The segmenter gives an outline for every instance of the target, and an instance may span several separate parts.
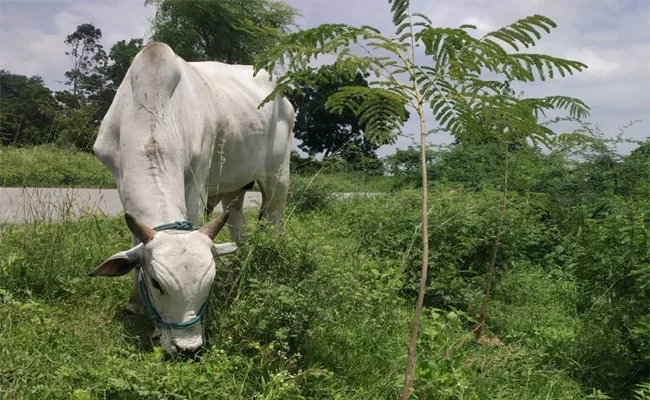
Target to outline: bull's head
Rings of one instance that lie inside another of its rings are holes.
[[[194,353],[202,347],[203,341],[202,317],[215,276],[215,266],[214,257],[233,253],[238,248],[234,243],[214,244],[213,240],[226,223],[228,216],[226,212],[197,230],[189,231],[165,231],[157,232],[141,223],[127,213],[125,217],[130,231],[142,242],[131,249],[114,254],[90,272],[89,276],[121,276],[135,268],[139,276],[140,294],[161,334],[161,343],[166,353],[173,355],[180,353]]]

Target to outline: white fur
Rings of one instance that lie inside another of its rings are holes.
[[[168,45],[161,43],[150,43],[135,57],[102,123],[92,151],[113,173],[124,210],[149,227],[180,220],[190,220],[199,226],[205,207],[212,208],[221,201],[224,210],[230,210],[230,234],[233,241],[240,241],[244,222],[242,206],[245,186],[256,180],[262,190],[262,212],[281,232],[284,206],[289,183],[289,167],[294,111],[288,100],[279,97],[259,109],[258,105],[272,90],[274,84],[263,71],[253,78],[252,66],[232,65],[215,62],[186,62],[176,55]],[[184,322],[194,316],[207,297],[215,275],[213,257],[232,253],[237,247],[233,244],[213,244],[209,238],[200,232],[162,232],[144,246],[144,259],[141,264],[146,276],[156,278],[166,294],[162,296],[149,284],[152,301],[160,314],[172,322]],[[191,350],[202,343],[202,326],[198,325],[181,331],[162,329],[161,342],[166,352],[173,353],[179,349]],[[136,312],[143,312],[136,279],[128,308]],[[133,248],[140,242],[132,234]]]
[[[188,321],[194,318],[207,298],[215,275],[215,264],[212,250],[214,245],[207,236],[195,231],[190,233],[170,235],[163,232],[157,233],[153,240],[146,245],[145,249],[143,266],[145,273],[145,279],[154,278],[163,290],[164,294],[154,287],[151,282],[147,282],[149,290],[150,301],[165,321],[178,323]],[[185,350],[195,350],[203,344],[202,331],[202,322],[194,326],[183,330],[161,328],[161,342],[168,353],[175,353],[178,347]]]

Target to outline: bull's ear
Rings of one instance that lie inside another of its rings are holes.
[[[234,243],[222,243],[220,244],[213,244],[212,251],[212,252],[215,257],[220,256],[222,256],[234,253],[238,248],[238,246]]]
[[[124,275],[130,271],[141,262],[142,256],[142,244],[138,244],[138,245],[126,251],[119,252],[108,258],[101,264],[87,274],[92,277],[99,276],[105,276],[112,277]]]

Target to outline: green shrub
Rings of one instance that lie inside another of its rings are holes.
[[[294,177],[291,182],[288,196],[287,209],[289,210],[294,209],[299,212],[303,212],[325,210],[335,199],[335,194],[332,185],[317,179]]]
[[[57,118],[58,122],[58,127],[59,133],[57,143],[63,146],[69,146],[86,151],[91,151],[99,130],[99,122],[96,114],[98,110],[97,105],[88,105],[77,108],[73,108],[66,110],[66,116],[61,115]]]
[[[564,251],[556,257],[575,278],[581,292],[575,306],[582,323],[581,332],[581,346],[576,347],[574,357],[582,367],[575,369],[575,374],[588,385],[599,388],[608,393],[627,393],[632,383],[640,383],[642,378],[650,373],[650,320],[648,310],[650,295],[650,202],[614,201],[612,211],[599,218],[594,218],[591,212],[583,206],[572,207],[570,215],[571,222],[563,238]]]
[[[499,202],[502,195],[496,191],[468,192],[458,187],[441,185],[429,193],[431,204],[429,215],[430,269],[426,302],[437,307],[460,307],[467,304],[481,285],[491,259],[491,251],[498,222]],[[421,195],[417,190],[406,190],[393,195],[384,195],[365,200],[347,200],[336,205],[331,214],[342,215],[353,223],[346,227],[346,234],[355,237],[366,251],[381,260],[388,258],[401,264],[405,274],[404,291],[414,298],[418,287],[421,258],[421,240],[418,232]],[[508,265],[514,262],[534,260],[542,257],[552,246],[552,236],[548,227],[540,221],[539,212],[528,206],[528,199],[513,195],[505,220],[500,249],[499,265]]]
[[[579,320],[574,308],[579,292],[575,281],[569,272],[558,268],[547,270],[538,266],[521,264],[504,272],[496,288],[490,314],[490,329],[505,343],[518,343],[539,354],[539,358],[548,365],[556,364],[567,368],[572,356],[572,349],[581,341]]]

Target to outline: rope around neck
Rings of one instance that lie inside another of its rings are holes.
[[[177,221],[164,224],[154,227],[153,230],[157,231],[168,230],[175,229],[173,230],[193,231],[198,230],[194,223],[186,220],[187,221]]]

